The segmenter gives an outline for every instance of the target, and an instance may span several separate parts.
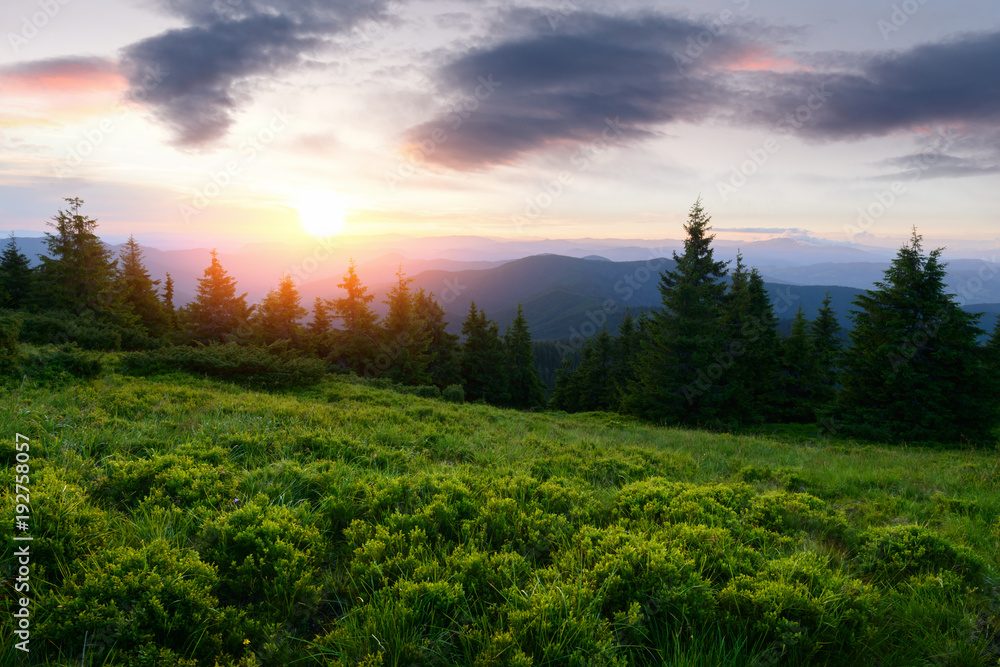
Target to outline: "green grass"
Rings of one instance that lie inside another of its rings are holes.
[[[609,414],[524,413],[395,393],[343,375],[288,393],[250,391],[230,384],[180,375],[134,378],[109,372],[95,379],[7,386],[0,400],[6,467],[0,487],[7,516],[13,515],[14,432],[31,437],[33,652],[23,664],[4,634],[4,664],[103,665],[731,665],[1000,665],[1000,456],[997,451],[891,447],[821,437],[816,427],[784,427],[757,434],[724,434],[656,427]],[[4,543],[10,545],[11,525],[3,523]]]

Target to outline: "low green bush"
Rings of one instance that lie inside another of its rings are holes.
[[[201,561],[195,551],[177,549],[160,540],[138,548],[116,547],[100,551],[82,565],[78,574],[68,580],[56,594],[39,598],[37,639],[41,653],[50,652],[42,647],[50,646],[54,656],[62,649],[80,656],[86,637],[88,655],[99,664],[139,665],[141,652],[151,645],[187,659],[211,660],[223,653],[232,616],[220,612],[212,590],[217,584],[215,568]]]
[[[23,322],[20,333],[20,341],[35,345],[62,345],[75,342],[81,349],[106,351],[155,349],[164,346],[164,340],[151,336],[140,327],[99,319],[91,315],[77,315],[73,313],[61,311],[44,311],[22,314]]]
[[[869,640],[877,598],[873,591],[859,581],[846,578],[830,569],[823,560],[814,554],[800,553],[789,557],[768,561],[757,573],[736,575],[718,594],[719,622],[733,634],[747,636],[752,644],[763,648],[777,664],[804,664],[857,665],[857,651],[865,647]]]
[[[229,465],[199,460],[189,454],[164,454],[149,458],[131,459],[112,458],[105,462],[102,475],[96,480],[94,494],[97,499],[107,502],[113,508],[128,510],[135,508],[140,501],[161,507],[178,506],[185,509],[230,507],[237,495],[238,479]]]
[[[913,525],[902,525],[871,529],[862,533],[860,550],[857,557],[858,570],[878,583],[895,584],[915,575],[926,574],[936,574],[943,571],[950,571],[960,576],[970,585],[979,585],[984,571],[984,566],[980,559],[967,550],[956,546],[924,527]]]
[[[0,317],[0,376],[15,377],[20,375],[23,360],[18,341],[22,322],[21,315],[5,315]]]
[[[56,585],[91,553],[102,549],[111,530],[107,513],[94,505],[81,487],[65,479],[49,468],[43,468],[27,476],[30,482],[24,486],[29,490],[26,498],[18,499],[16,494],[4,495],[6,516],[15,516],[16,501],[29,500],[29,525],[31,529],[31,563],[36,583],[43,581]],[[5,521],[0,524],[0,538],[8,544],[18,544],[12,541],[14,534],[13,521]],[[14,490],[14,475],[9,478],[9,487]]]
[[[52,346],[31,349],[24,360],[23,368],[26,375],[39,381],[57,383],[64,382],[73,378],[88,379],[99,376],[104,371],[104,364],[100,353],[81,349],[75,342],[56,347]]]
[[[445,401],[455,403],[464,403],[465,399],[465,394],[463,386],[459,384],[453,384],[445,388],[442,392],[441,396]]]
[[[293,352],[271,353],[266,348],[228,343],[196,347],[176,346],[150,351],[129,353],[122,358],[122,367],[125,372],[136,375],[148,375],[178,371],[208,376],[256,388],[286,388],[314,385],[323,378],[326,366],[324,362],[318,359],[298,356]]]
[[[279,505],[268,505],[266,498],[258,498],[222,515],[206,524],[198,538],[199,550],[206,561],[215,565],[220,573],[216,591],[221,599],[240,606],[252,606],[264,611],[266,618],[282,622],[305,615],[318,604],[321,597],[317,564],[325,554],[325,542],[317,529],[304,521],[303,512]]]

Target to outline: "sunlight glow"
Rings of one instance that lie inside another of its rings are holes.
[[[346,207],[343,199],[335,193],[326,192],[312,195],[301,200],[295,207],[299,215],[300,225],[306,233],[319,237],[327,237],[335,235],[342,231],[347,213]]]

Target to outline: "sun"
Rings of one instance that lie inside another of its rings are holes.
[[[295,207],[299,216],[300,225],[305,232],[316,237],[327,237],[336,235],[342,231],[347,213],[345,203],[341,197],[333,193],[320,193],[303,198]]]

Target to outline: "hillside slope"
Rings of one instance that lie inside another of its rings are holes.
[[[750,664],[915,665],[950,656],[951,664],[996,665],[999,603],[988,594],[998,574],[1000,468],[995,453],[873,447],[844,441],[793,442],[662,428],[610,416],[521,413],[396,394],[362,380],[333,379],[299,394],[259,393],[180,375],[140,380],[111,373],[92,381],[41,387],[29,383],[0,401],[0,424],[30,447],[32,619],[31,654],[24,664],[80,664],[83,638],[88,638],[86,665],[184,664],[190,666],[401,664],[576,665],[599,656],[602,664]],[[7,516],[14,514],[13,467],[0,491]],[[10,467],[16,458],[11,437],[1,450]],[[9,545],[13,525],[4,521],[0,530]],[[9,632],[0,649],[13,654]]]

